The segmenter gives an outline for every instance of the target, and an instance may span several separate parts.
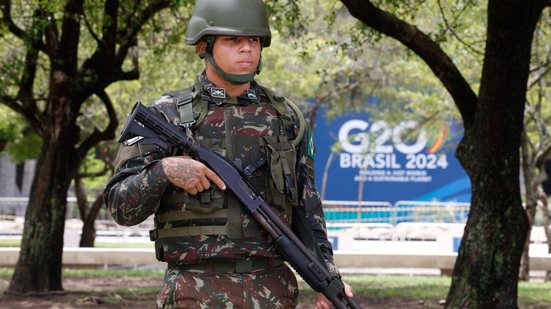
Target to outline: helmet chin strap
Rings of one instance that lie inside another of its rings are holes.
[[[259,62],[259,63],[255,72],[248,74],[231,74],[223,71],[217,64],[212,53],[214,41],[212,37],[207,38],[207,47],[205,52],[199,56],[202,58],[205,58],[219,75],[224,79],[233,84],[240,85],[248,83],[254,80],[255,76],[260,73],[261,69],[261,56]]]
[[[252,81],[256,75],[258,71],[253,73],[247,74],[232,74],[225,72],[217,65],[211,52],[208,52],[204,54],[204,55],[207,60],[212,66],[217,73],[224,79],[230,82],[230,83],[238,85],[245,84]]]

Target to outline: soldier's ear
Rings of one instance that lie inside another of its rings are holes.
[[[198,54],[201,58],[204,58],[206,52],[207,46],[207,42],[203,41],[200,41],[196,46],[196,50]]]

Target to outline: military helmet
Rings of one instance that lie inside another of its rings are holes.
[[[271,32],[269,27],[267,14],[262,0],[197,0],[190,20],[187,27],[185,40],[186,44],[195,45],[208,35],[250,36],[257,36],[261,38],[262,43],[262,47],[268,47],[271,42]]]

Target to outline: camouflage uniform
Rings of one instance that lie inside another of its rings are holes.
[[[155,240],[157,258],[168,263],[164,284],[157,300],[158,308],[217,308],[231,306],[238,308],[291,308],[295,306],[298,291],[296,279],[272,244],[270,238],[243,208],[229,190],[222,191],[215,187],[192,196],[169,184],[159,161],[165,156],[186,154],[179,149],[165,151],[155,146],[137,143],[130,146],[121,146],[115,163],[117,171],[107,185],[104,194],[105,203],[114,220],[122,225],[137,225],[154,213],[156,228],[152,233]],[[322,205],[314,181],[312,136],[309,129],[295,149],[282,148],[287,138],[297,134],[298,121],[292,121],[290,126],[281,120],[286,116],[296,119],[295,114],[282,115],[274,108],[268,91],[253,81],[249,90],[237,98],[230,98],[201,74],[195,83],[196,97],[208,102],[206,116],[192,128],[192,134],[197,141],[224,156],[236,165],[279,215],[290,224],[292,219],[292,207],[304,207],[308,222],[318,242],[331,274],[339,275],[333,262],[331,245],[327,238]],[[162,114],[170,123],[179,124],[180,118],[174,97],[166,95],[151,104],[151,108]],[[293,175],[291,181],[284,176],[290,171]]]

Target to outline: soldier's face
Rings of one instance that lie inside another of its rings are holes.
[[[256,37],[234,36],[217,36],[214,43],[213,50],[214,59],[218,65],[224,72],[232,74],[249,74],[255,72],[259,63],[261,52],[261,43],[260,38]]]

